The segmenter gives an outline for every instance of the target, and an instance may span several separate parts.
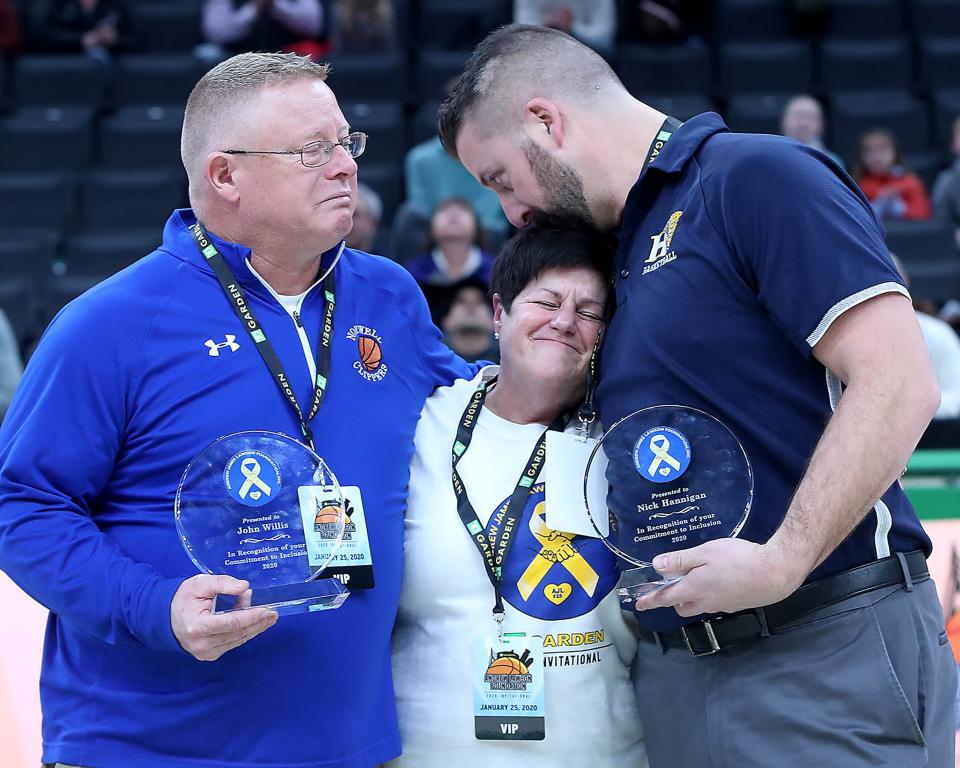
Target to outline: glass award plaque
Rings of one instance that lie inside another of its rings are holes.
[[[186,467],[175,497],[175,520],[182,544],[199,571],[215,575],[224,574],[250,582],[250,599],[218,594],[213,612],[217,613],[259,606],[271,607],[282,615],[340,607],[350,593],[338,579],[320,577],[340,546],[346,523],[343,496],[335,476],[317,454],[299,441],[279,433],[252,431],[223,436],[209,445]]]
[[[741,444],[729,428],[718,419],[698,409],[676,405],[659,405],[637,411],[616,422],[606,431],[590,455],[585,476],[585,499],[591,522],[609,549],[635,567],[623,570],[617,589],[622,600],[633,600],[679,579],[664,579],[650,564],[658,554],[694,547],[714,539],[737,536],[748,519],[753,496],[753,478],[750,462]]]

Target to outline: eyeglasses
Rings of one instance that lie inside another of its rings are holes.
[[[339,142],[332,142],[322,139],[309,143],[298,149],[282,151],[250,150],[224,150],[225,154],[245,155],[258,154],[287,155],[300,155],[301,162],[305,167],[312,168],[323,166],[331,160],[335,146],[341,146],[352,158],[356,158],[363,154],[366,144],[367,134],[360,132],[353,132]]]

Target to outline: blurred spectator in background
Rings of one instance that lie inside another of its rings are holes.
[[[22,38],[21,29],[16,11],[12,4],[11,0],[0,0],[0,57],[13,57],[20,51]]]
[[[615,0],[514,0],[514,23],[540,25],[560,30],[571,35],[601,54],[613,52],[617,26],[617,12]]]
[[[490,301],[487,296],[487,286],[482,282],[467,278],[450,287],[448,304],[439,325],[444,333],[444,342],[459,355],[469,362],[484,360],[499,363],[499,348],[494,336],[493,314]]]
[[[4,312],[0,309],[0,420],[1,422],[10,403],[17,384],[23,372],[23,367],[16,337],[12,328]]]
[[[928,219],[932,216],[929,199],[920,179],[906,167],[900,150],[892,133],[885,129],[875,129],[864,133],[861,137],[853,177],[871,202],[879,217],[885,220],[909,220]]]
[[[383,206],[381,198],[374,189],[363,183],[358,183],[356,205],[353,217],[353,228],[346,238],[347,247],[370,253],[381,254],[381,241],[379,229],[383,213]]]
[[[955,229],[956,242],[960,248],[960,116],[953,122],[953,134],[951,150],[955,158],[952,166],[939,174],[935,182],[932,193],[933,206],[936,217],[951,224]]]
[[[781,131],[782,135],[819,150],[831,158],[841,167],[845,166],[840,156],[828,149],[823,142],[824,126],[824,119],[822,107],[816,99],[808,95],[798,95],[788,100],[781,117]]]
[[[129,8],[125,0],[45,0],[31,6],[29,11],[32,22],[31,27],[39,48],[46,51],[61,53],[84,53],[103,61],[109,61],[114,53],[133,50],[139,46],[140,40],[134,28]]]
[[[430,250],[407,264],[408,270],[422,286],[449,286],[461,280],[471,278],[478,281],[484,286],[488,286],[494,257],[481,249],[482,237],[476,213],[468,201],[461,198],[454,197],[441,202],[436,208],[431,218],[430,235]]]
[[[917,309],[916,314],[922,333],[924,341],[934,365],[936,375],[941,391],[941,402],[934,419],[960,418],[960,339],[949,324],[940,319]],[[891,253],[894,262],[908,287],[910,282],[908,273],[900,259]]]
[[[249,51],[276,52],[293,52],[315,58],[325,53],[328,46],[321,40],[326,28],[321,0],[204,0],[202,24],[204,38],[221,49],[218,58]],[[213,57],[209,48],[199,54],[207,58]]]
[[[339,53],[362,53],[386,51],[395,47],[397,43],[391,0],[337,0],[335,7],[335,16],[333,26],[333,49]]]
[[[407,207],[425,219],[435,210],[439,203],[454,196],[467,200],[476,212],[483,230],[495,234],[501,241],[510,229],[495,193],[485,188],[456,160],[443,149],[439,137],[435,137],[410,149],[405,158],[405,186]]]

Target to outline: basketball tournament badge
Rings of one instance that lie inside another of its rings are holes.
[[[474,717],[476,738],[482,740],[544,740],[545,731],[543,639],[523,632],[507,633],[501,639],[478,637],[474,641],[473,662]]]
[[[370,547],[361,492],[359,486],[341,486],[346,517],[343,536],[336,554],[330,561],[325,571],[327,575],[337,578],[351,590],[374,588],[374,577]]]

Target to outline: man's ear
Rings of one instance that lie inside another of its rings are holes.
[[[213,193],[226,201],[235,202],[239,199],[239,193],[234,176],[235,166],[231,156],[218,152],[214,152],[207,157],[205,168],[205,177]]]
[[[563,117],[557,103],[542,97],[531,98],[524,106],[523,117],[524,128],[530,138],[540,143],[545,141],[551,142],[558,147],[562,146],[564,135]]]

